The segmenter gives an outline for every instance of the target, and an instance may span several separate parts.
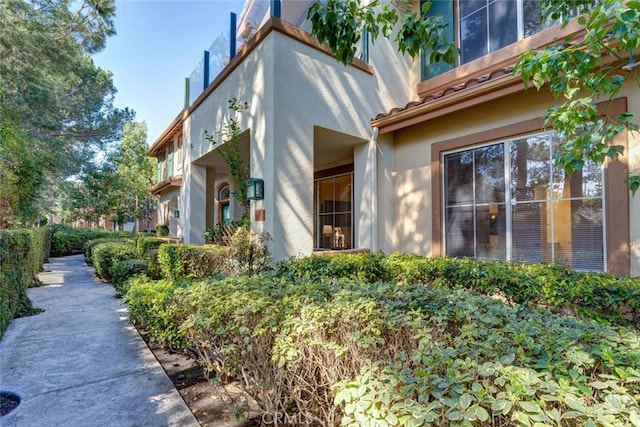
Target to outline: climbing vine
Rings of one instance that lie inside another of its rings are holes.
[[[247,196],[246,187],[246,183],[249,178],[249,168],[242,158],[240,150],[240,137],[242,130],[239,124],[239,114],[250,107],[247,102],[241,103],[235,98],[228,100],[228,108],[232,111],[232,115],[228,120],[223,123],[215,134],[205,131],[205,137],[212,145],[217,146],[217,151],[230,169],[230,174],[235,190],[232,194],[238,202],[243,208],[245,215],[249,212],[250,202]]]

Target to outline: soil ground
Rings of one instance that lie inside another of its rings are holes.
[[[246,400],[243,393],[236,384],[217,384],[206,377],[204,371],[193,359],[186,355],[167,351],[152,344],[148,345],[183,398],[202,427],[247,427],[260,426],[261,414],[256,411],[248,412],[245,419],[237,419],[235,414],[238,409]]]

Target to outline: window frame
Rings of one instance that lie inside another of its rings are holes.
[[[629,187],[622,184],[628,176],[628,164],[625,156],[621,156],[616,160],[607,159],[604,165],[604,177],[603,190],[604,196],[605,246],[606,272],[627,277],[630,273],[630,235],[629,212]],[[545,127],[543,118],[536,118],[501,127],[439,142],[431,145],[432,230],[432,256],[444,256],[443,211],[444,197],[442,188],[443,165],[441,161],[442,154],[458,149],[470,148],[495,141],[515,138],[543,131]],[[627,110],[627,99],[622,97],[615,100],[610,104],[605,102],[597,105],[600,113],[615,117]],[[628,153],[628,132],[622,132],[613,140],[614,144],[623,146],[625,153]]]
[[[322,226],[321,220],[322,216],[330,214],[334,216],[337,214],[339,215],[347,213],[343,211],[324,212],[321,216],[319,207],[319,200],[320,196],[319,187],[319,182],[328,179],[338,178],[344,176],[349,176],[351,189],[350,196],[350,209],[348,213],[350,216],[350,223],[349,246],[337,250],[344,250],[351,249],[355,246],[354,213],[354,186],[355,180],[353,163],[346,165],[320,171],[314,172],[313,191],[314,198],[313,211],[313,219],[314,223],[313,230],[313,244],[314,250],[335,250],[335,244],[328,248],[322,246],[322,240],[323,236],[321,232]],[[335,232],[335,226],[331,229]]]
[[[548,255],[551,262],[560,262],[563,252],[558,250],[552,242],[556,242],[557,227],[562,225],[556,214],[562,203],[577,201],[588,203],[592,200],[599,200],[602,207],[603,220],[602,225],[602,266],[603,270],[593,269],[585,269],[589,271],[607,271],[606,207],[606,196],[604,192],[604,165],[594,165],[599,171],[599,181],[602,185],[599,196],[586,194],[580,197],[564,197],[558,194],[554,189],[556,175],[560,172],[564,175],[558,166],[553,163],[553,150],[552,146],[554,131],[545,130],[456,149],[441,153],[442,171],[442,191],[444,202],[442,207],[443,227],[442,231],[443,241],[443,253],[448,254],[447,219],[448,215],[447,210],[452,209],[458,210],[470,208],[473,213],[473,257],[477,259],[492,260],[504,260],[514,262],[537,262],[532,260],[517,260],[514,231],[516,226],[514,215],[514,209],[518,206],[533,204],[544,206],[549,215],[548,219],[550,226],[547,232],[550,237],[550,243]],[[546,176],[547,182],[544,187],[547,191],[546,198],[520,199],[513,194],[512,155],[515,146],[530,138],[544,138],[548,145],[549,164]],[[497,176],[501,176],[504,186],[502,200],[494,201],[478,200],[477,184],[476,153],[486,147],[502,146],[502,171],[498,170]],[[504,212],[504,247],[498,253],[502,252],[503,259],[499,256],[494,258],[481,255],[478,239],[480,226],[478,222],[478,213],[487,207],[491,210],[491,206],[503,206]],[[472,173],[471,200],[448,202],[448,193],[446,157],[468,152],[471,156]],[[571,180],[565,180],[564,184],[571,184]],[[541,256],[545,251],[541,247]]]

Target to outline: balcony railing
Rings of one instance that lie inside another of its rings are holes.
[[[306,19],[308,9],[317,0],[246,0],[241,11],[230,11],[229,27],[223,28],[218,28],[219,32],[209,48],[205,50],[202,58],[191,74],[186,80],[185,89],[185,108],[192,104],[240,50],[253,34],[264,25],[271,16],[280,18],[306,31],[310,31],[311,25]]]

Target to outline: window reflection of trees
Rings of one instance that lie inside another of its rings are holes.
[[[602,165],[586,162],[583,169],[570,176],[553,164],[553,155],[563,141],[562,135],[550,132],[445,155],[445,253],[450,256],[474,256],[487,259],[508,259],[531,262],[556,260],[573,268],[600,271],[604,270],[603,175]],[[506,230],[510,231],[511,251],[507,255]],[[505,192],[505,172],[509,173],[509,191]],[[509,156],[509,165],[505,165],[505,155]]]

